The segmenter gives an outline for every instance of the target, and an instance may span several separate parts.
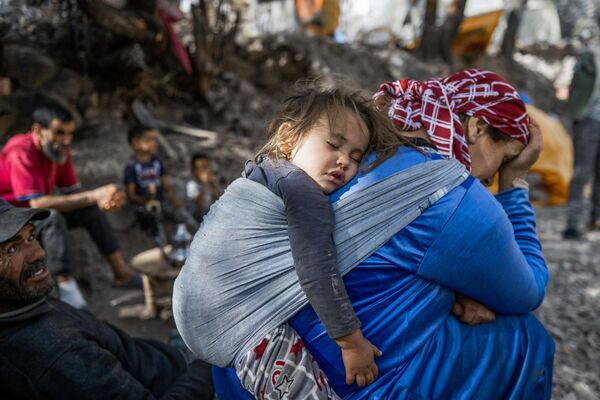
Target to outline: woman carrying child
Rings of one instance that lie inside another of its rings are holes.
[[[248,180],[261,184],[283,201],[293,263],[302,290],[326,327],[328,335],[340,346],[346,368],[347,383],[362,386],[372,383],[377,376],[377,366],[373,359],[382,353],[361,334],[360,323],[355,314],[336,266],[336,252],[333,238],[334,214],[327,195],[340,188],[355,176],[365,154],[376,151],[382,159],[394,153],[399,144],[405,144],[380,112],[375,109],[373,101],[359,91],[334,82],[324,85],[320,82],[306,80],[297,83],[294,93],[285,100],[267,129],[268,141],[252,161],[248,161],[243,174]],[[288,382],[297,381],[285,389],[289,398],[337,399],[318,366],[303,347],[300,339],[286,323],[257,341],[248,352],[237,357],[234,363],[238,375],[244,386],[258,398],[277,398],[283,388],[274,377],[285,376]],[[184,268],[184,273],[195,266],[188,262]],[[300,385],[299,374],[308,384]]]
[[[308,306],[297,312],[272,314],[273,320],[288,320],[301,339],[293,349],[302,349],[304,357],[313,359],[302,346],[307,345],[338,395],[346,399],[457,398],[549,398],[551,388],[553,343],[539,322],[528,313],[542,302],[548,274],[535,233],[535,221],[523,179],[542,147],[538,130],[530,128],[523,104],[510,84],[492,72],[472,70],[425,82],[401,81],[384,85],[376,100],[403,131],[410,131],[421,151],[404,145],[388,160],[380,154],[367,160],[368,171],[362,171],[345,186],[330,195],[336,218],[334,236],[345,223],[351,234],[362,234],[359,214],[347,224],[345,205],[365,197],[367,206],[359,209],[379,221],[362,241],[379,243],[371,253],[358,253],[351,271],[345,266],[348,250],[336,238],[338,266],[345,274],[344,283],[365,335],[384,352],[377,360],[379,378],[370,386],[348,385],[348,363],[338,343],[328,337],[324,318]],[[231,304],[225,297],[199,307],[195,297],[175,292],[176,319],[189,346],[200,354],[207,349],[195,346],[193,335],[202,336],[200,320],[230,311]],[[408,201],[402,192],[395,196],[396,186],[377,192],[380,184],[397,176],[402,177],[399,184],[418,194],[439,177],[439,190],[424,193],[429,202],[420,204],[407,223],[395,225],[396,204]],[[244,317],[223,325],[222,338],[235,348],[230,331],[253,323],[256,330],[263,328],[263,309],[278,310],[279,298],[272,295],[248,313],[242,300],[234,304]],[[297,370],[284,374],[276,367],[272,374],[256,377],[273,383],[273,398],[308,398],[291,394],[291,389],[313,387]],[[240,269],[235,276],[239,282],[215,279],[213,274],[191,274],[193,264],[183,280],[209,278],[213,294],[246,291],[248,301],[254,280]],[[501,194],[494,200],[475,178],[465,178],[465,170],[485,181],[500,169]],[[260,250],[273,261],[283,249],[275,240],[271,246],[251,247],[248,251]],[[217,383],[217,390],[222,398],[247,398],[228,381],[229,397],[223,393],[224,386]],[[255,357],[278,354],[266,351],[268,342],[253,349]],[[499,315],[494,322],[473,327],[465,325],[494,320],[494,313],[476,302],[482,302]],[[311,384],[321,385],[321,370],[314,369],[317,378]],[[282,297],[295,286],[281,286]],[[410,177],[421,174],[428,178],[415,182]],[[380,235],[392,225],[394,229],[391,236]],[[256,399],[264,395],[250,388]],[[189,262],[197,264],[201,259],[191,257]],[[448,180],[447,174],[457,176],[455,181]],[[282,271],[274,268],[273,276]]]

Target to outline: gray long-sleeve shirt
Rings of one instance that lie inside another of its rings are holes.
[[[360,327],[360,323],[354,311],[341,277],[336,268],[336,257],[332,234],[334,223],[334,213],[327,197],[315,182],[306,173],[296,166],[284,160],[272,161],[264,157],[259,163],[247,161],[243,175],[247,178],[263,185],[283,200],[287,216],[291,250],[299,282],[311,305],[324,325],[330,337],[337,338],[350,334]]]

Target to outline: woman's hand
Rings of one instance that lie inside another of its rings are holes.
[[[452,309],[452,313],[459,318],[461,322],[471,325],[476,325],[496,320],[495,319],[495,313],[483,305],[461,294],[457,294],[455,303]]]
[[[543,144],[542,135],[538,124],[532,119],[530,119],[529,129],[531,134],[529,143],[527,145],[516,158],[507,163],[500,168],[499,185],[500,192],[512,188],[512,184],[513,180],[519,178],[524,180],[529,169],[537,160],[543,148]]]

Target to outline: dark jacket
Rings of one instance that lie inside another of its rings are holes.
[[[212,386],[208,364],[199,361],[193,362],[188,366],[182,352],[168,345],[152,340],[132,338],[121,330],[97,319],[90,313],[75,309],[57,300],[44,300],[36,304],[7,314],[0,314],[0,398],[15,399],[155,399],[212,398]]]

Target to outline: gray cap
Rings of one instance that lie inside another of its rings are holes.
[[[46,209],[41,209],[21,208],[15,207],[4,200],[0,199],[0,243],[4,243],[12,238],[31,220],[42,220],[46,218],[50,215],[50,211]]]

